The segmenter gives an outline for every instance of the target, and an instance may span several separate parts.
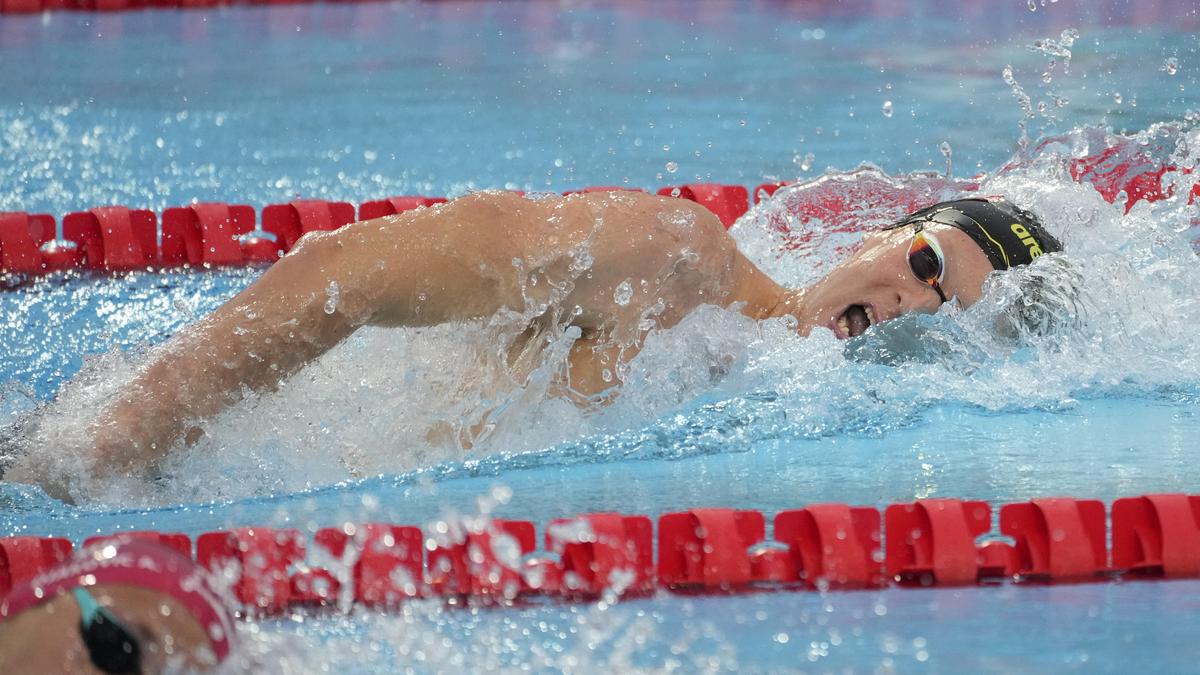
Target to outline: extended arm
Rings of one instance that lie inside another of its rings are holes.
[[[498,244],[471,234],[505,196],[467,197],[445,207],[351,225],[336,232],[308,235],[297,248],[266,271],[264,275],[210,315],[176,335],[153,356],[92,427],[95,445],[97,473],[136,473],[157,460],[198,421],[217,414],[250,392],[268,390],[366,324],[424,325],[488,315],[521,299],[512,282],[502,283],[502,275],[487,276],[493,257],[506,254],[508,277],[512,277],[511,253],[498,250]]]
[[[586,399],[619,383],[610,370],[636,353],[647,317],[660,327],[672,325],[699,304],[747,301],[745,270],[757,271],[739,255],[717,219],[693,203],[631,193],[531,201],[501,192],[464,196],[448,205],[350,225],[336,232],[311,235],[252,284],[206,318],[180,332],[153,354],[90,428],[95,474],[137,474],[154,465],[178,440],[199,432],[196,423],[219,413],[249,393],[270,389],[364,325],[421,326],[490,316],[505,307],[520,311],[552,304],[574,309],[571,321],[586,333],[571,355],[571,374],[565,388]],[[9,475],[14,480],[56,481],[44,471],[28,466]],[[569,293],[556,300],[552,291]]]

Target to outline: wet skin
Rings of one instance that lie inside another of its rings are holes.
[[[91,428],[96,474],[144,474],[176,442],[198,432],[193,423],[217,414],[251,391],[269,390],[362,326],[423,326],[490,317],[503,310],[522,312],[530,326],[509,352],[514,365],[539,348],[543,330],[571,325],[582,331],[557,381],[557,392],[585,406],[602,401],[619,383],[616,365],[634,357],[648,331],[672,326],[705,303],[734,308],[755,319],[792,315],[801,335],[823,326],[846,338],[837,320],[851,305],[870,307],[877,323],[911,312],[935,312],[941,302],[936,292],[913,276],[906,259],[913,228],[868,234],[861,249],[821,280],[805,289],[783,288],[742,255],[715,216],[693,202],[632,192],[612,192],[533,200],[506,193],[477,193],[437,207],[352,224],[334,232],[310,234],[252,284],[208,316],[176,335],[148,361]],[[940,242],[948,264],[943,290],[966,306],[978,300],[984,278],[992,269],[984,253],[964,233],[936,223],[927,228]],[[41,483],[58,496],[66,496],[64,486],[41,474],[35,461],[13,467],[9,480]]]
[[[106,607],[139,641],[142,669],[145,674],[164,672],[169,662],[177,670],[180,665],[192,671],[211,667],[212,647],[200,623],[172,597],[149,589],[123,585],[97,585],[88,588],[99,604]],[[64,592],[51,600],[30,608],[0,625],[0,672],[85,674],[102,673],[92,663],[80,632],[80,608],[70,592]]]

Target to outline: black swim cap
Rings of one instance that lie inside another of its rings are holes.
[[[970,236],[985,253],[996,270],[1005,270],[1015,266],[1027,264],[1041,254],[1062,251],[1062,244],[1046,231],[1036,216],[1013,205],[1001,197],[973,198],[944,202],[919,210],[886,229],[894,229],[921,221],[940,223],[955,227]]]

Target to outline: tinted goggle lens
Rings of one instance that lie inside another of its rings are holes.
[[[919,229],[915,234],[908,252],[908,261],[911,269],[917,279],[931,286],[939,285],[944,277],[945,265],[944,260],[940,247],[932,237]]]

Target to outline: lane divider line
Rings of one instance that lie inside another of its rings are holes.
[[[441,598],[452,604],[513,604],[532,598],[568,601],[645,596],[660,590],[692,594],[924,587],[1101,582],[1134,579],[1200,579],[1200,495],[1156,494],[1117,499],[1109,512],[1101,501],[1049,497],[1000,506],[995,532],[991,505],[979,500],[929,499],[877,508],[842,504],[816,504],[775,514],[770,540],[762,511],[701,507],[659,516],[656,526],[648,516],[605,512],[551,520],[545,525],[541,550],[531,521],[479,519],[421,527],[382,523],[348,523],[316,531],[310,540],[297,529],[242,527],[200,534],[194,544],[185,534],[143,531],[88,537],[83,546],[98,546],[127,537],[159,542],[186,555],[228,582],[243,617],[275,616],[301,607],[395,607],[413,598]],[[0,539],[0,594],[70,558],[74,545],[62,537],[14,536]],[[1107,518],[1111,514],[1112,548],[1108,544]]]

